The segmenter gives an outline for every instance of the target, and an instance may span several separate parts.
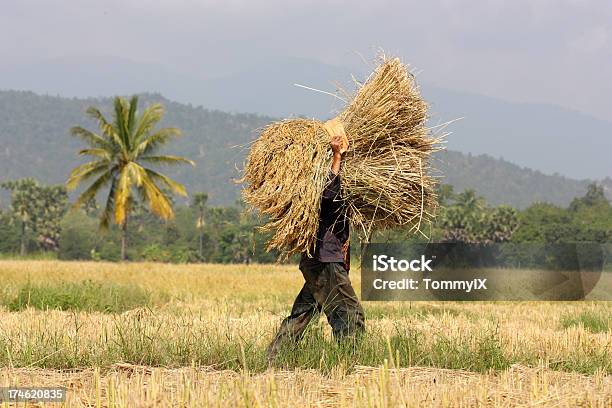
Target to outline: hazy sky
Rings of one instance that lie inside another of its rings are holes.
[[[262,60],[289,56],[310,58],[333,64],[355,67],[361,64],[358,53],[370,58],[378,47],[399,55],[418,69],[422,80],[449,88],[478,93],[510,100],[548,102],[583,111],[612,121],[612,1],[600,0],[376,1],[286,1],[106,0],[0,0],[0,63],[33,63],[44,59],[91,57],[119,57],[139,62],[159,63],[175,71],[206,77],[221,75],[225,72],[241,70]]]

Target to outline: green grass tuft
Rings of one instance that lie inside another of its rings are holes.
[[[608,331],[612,328],[612,315],[603,311],[585,311],[577,315],[566,315],[562,317],[561,324],[564,329],[575,326],[581,326],[594,333],[604,333]]]
[[[281,349],[275,365],[286,369],[301,368],[310,368],[328,372],[339,366],[349,370],[356,365],[377,366],[384,364],[385,360],[390,361],[398,367],[416,366],[426,366],[484,372],[491,370],[502,370],[508,368],[512,362],[503,352],[500,342],[495,334],[466,335],[464,338],[450,339],[439,334],[433,344],[425,341],[424,334],[418,331],[404,331],[397,329],[393,336],[388,337],[371,331],[360,337],[337,342],[325,339],[320,328],[310,329],[299,344],[287,344]]]
[[[470,312],[450,307],[434,307],[430,306],[410,307],[406,307],[403,305],[399,305],[391,307],[387,306],[367,305],[365,306],[367,318],[371,319],[394,318],[392,319],[411,317],[418,319],[424,319],[430,316],[438,316],[447,314],[451,316],[455,316],[464,315],[471,318]]]
[[[53,309],[68,311],[95,311],[109,313],[119,313],[139,307],[149,307],[152,302],[152,297],[149,292],[135,285],[120,285],[115,283],[87,280],[79,282],[63,282],[52,284],[33,284],[29,283],[21,287],[15,296],[6,302],[7,308],[11,311],[19,311],[31,307],[42,310]]]

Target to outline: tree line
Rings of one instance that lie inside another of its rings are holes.
[[[45,254],[62,259],[73,259],[119,261],[124,258],[131,260],[181,263],[192,262],[244,263],[253,262],[274,262],[279,253],[265,251],[265,243],[270,235],[256,230],[263,221],[247,211],[241,202],[225,207],[207,205],[208,197],[205,193],[194,193],[188,204],[174,205],[174,218],[168,221],[159,218],[144,204],[135,200],[130,209],[130,229],[125,229],[120,225],[110,225],[103,233],[99,232],[99,223],[106,210],[94,198],[71,212],[65,185],[45,186],[30,178],[1,184],[3,188],[11,191],[11,204],[0,209],[0,253],[26,256],[30,254]],[[566,208],[546,203],[535,203],[521,211],[508,206],[491,206],[471,189],[455,194],[450,186],[442,185],[439,189],[441,208],[434,224],[424,230],[431,240],[441,242],[526,242],[549,243],[591,242],[608,243],[612,237],[612,209],[600,186],[592,184],[584,197],[578,197]],[[420,239],[405,229],[377,232],[371,240],[378,242],[390,241],[401,242]],[[358,237],[352,236],[353,244],[358,245]]]

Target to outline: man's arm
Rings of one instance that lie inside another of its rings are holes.
[[[331,142],[331,144],[333,155],[331,170],[328,181],[323,192],[322,200],[331,200],[335,199],[340,192],[340,185],[339,174],[341,163],[342,155],[340,152],[341,144],[340,137],[334,137]]]
[[[339,174],[342,156],[341,151],[342,144],[340,136],[334,136],[332,139],[331,144],[333,155],[333,159],[332,163],[331,170],[334,175],[338,175]]]

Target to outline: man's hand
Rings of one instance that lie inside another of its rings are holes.
[[[341,136],[337,135],[332,138],[331,143],[332,153],[333,151],[334,156],[339,155],[337,156],[341,156],[342,152],[341,153],[342,145],[342,141]]]
[[[331,170],[334,174],[338,174],[340,170],[340,166],[342,155],[341,151],[342,147],[342,140],[340,136],[337,135],[332,138],[331,142],[330,142],[333,154],[333,158]]]

